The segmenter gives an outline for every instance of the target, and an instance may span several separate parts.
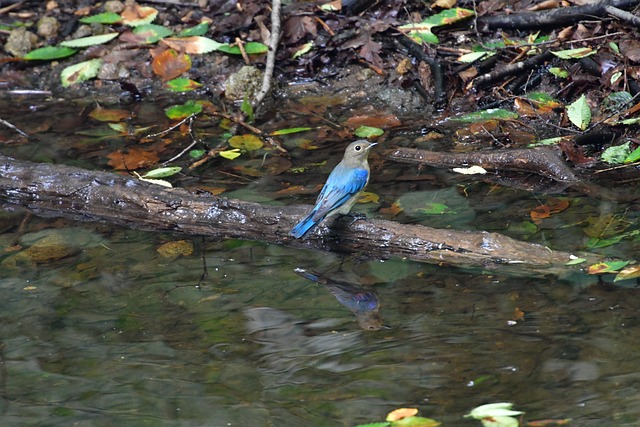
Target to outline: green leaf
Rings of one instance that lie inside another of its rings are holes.
[[[582,130],[585,130],[588,126],[591,120],[591,111],[586,99],[584,93],[580,98],[571,104],[567,108],[567,112],[569,120],[576,126]]]
[[[23,59],[28,60],[51,60],[58,59],[70,56],[76,53],[77,51],[69,47],[48,46],[42,48],[36,49],[29,52],[25,55]]]
[[[175,120],[180,120],[190,116],[201,112],[203,108],[200,104],[192,100],[190,100],[185,103],[181,105],[177,105],[169,107],[165,109],[165,115],[169,118]]]
[[[417,209],[417,211],[423,214],[430,215],[434,215],[451,214],[455,214],[456,212],[451,210],[447,205],[435,202],[431,202],[426,204],[426,208]]]
[[[264,144],[261,139],[256,136],[252,134],[245,134],[243,135],[235,135],[229,139],[229,143],[232,147],[246,150],[247,151],[254,151],[262,148]]]
[[[205,22],[202,23],[197,25],[193,27],[185,29],[176,35],[179,37],[202,36],[207,33],[207,32],[209,28],[209,23]]]
[[[163,38],[171,36],[173,34],[172,30],[163,26],[158,25],[154,24],[144,24],[135,27],[132,31],[134,34],[139,35],[145,37],[144,43],[152,44]]]
[[[202,86],[202,84],[187,78],[177,78],[167,82],[166,84],[169,90],[176,92],[183,92],[192,91]]]
[[[367,126],[359,126],[354,132],[355,135],[362,138],[367,138],[379,136],[385,133],[384,132],[383,130],[375,127]]]
[[[577,265],[585,262],[588,261],[584,258],[574,257],[576,258],[573,258],[568,262],[564,265]]]
[[[253,107],[249,101],[247,95],[245,94],[243,101],[241,104],[240,108],[242,112],[246,115],[248,123],[252,123],[254,120],[254,112]]]
[[[83,82],[96,77],[103,64],[103,60],[100,58],[89,60],[64,68],[61,72],[61,81],[63,87],[68,87],[74,84]]]
[[[96,23],[101,24],[114,24],[120,22],[122,18],[119,14],[112,12],[106,12],[86,17],[80,18],[79,21],[86,24]]]
[[[628,103],[632,101],[633,97],[629,92],[625,91],[621,91],[617,92],[613,92],[605,99],[603,103],[606,110],[611,111],[615,111],[620,109],[624,107]]]
[[[585,245],[587,249],[601,248],[611,246],[616,244],[620,242],[626,235],[621,235],[608,238],[590,238]]]
[[[565,137],[552,137],[554,138],[550,138],[541,140],[534,144],[530,144],[530,146],[550,145],[556,145],[561,142],[564,138]]]
[[[620,50],[618,46],[615,42],[610,42],[609,45],[610,49],[615,53],[619,55],[620,54]]]
[[[555,52],[550,52],[554,55],[562,59],[580,59],[594,54],[598,52],[594,49],[588,48],[575,48],[577,49],[572,49],[559,51]]]
[[[190,151],[189,152],[189,156],[195,159],[198,159],[202,157],[206,152],[206,150],[200,149],[195,149]]]
[[[632,163],[637,162],[640,158],[640,146],[639,146],[624,159],[623,163]]]
[[[298,127],[294,128],[290,128],[278,130],[271,133],[272,136],[277,136],[291,134],[311,130],[314,128],[308,127]]]
[[[550,67],[549,72],[557,77],[565,79],[569,77],[569,72],[559,67]]]
[[[480,122],[490,120],[510,120],[518,118],[518,114],[504,109],[489,109],[471,113],[458,117],[449,119],[449,120],[460,122],[468,122],[466,123]]]
[[[292,59],[295,59],[307,53],[311,50],[314,45],[314,44],[313,40],[309,42],[304,44],[292,55]]]
[[[606,268],[600,272],[608,273],[611,273],[616,272],[627,266],[629,263],[629,261],[612,261],[610,262],[606,262],[607,268]]]
[[[259,54],[268,52],[268,47],[262,43],[254,42],[245,43],[243,47],[245,52],[248,54]],[[219,44],[217,50],[227,53],[232,54],[240,55],[242,52],[238,46],[231,46],[228,44]]]
[[[481,59],[485,59],[495,55],[495,52],[483,51],[475,51],[477,52],[473,52],[462,55],[457,59],[458,62],[467,63],[471,63]]]
[[[609,147],[602,153],[601,157],[602,161],[610,164],[617,165],[622,164],[631,153],[630,147],[630,143],[628,140],[626,143],[621,145]]]
[[[525,412],[511,410],[513,404],[506,402],[501,402],[499,403],[487,404],[479,406],[475,408],[468,414],[463,417],[468,418],[480,419],[484,418],[489,417],[508,416],[507,417],[520,415]]]
[[[232,160],[240,156],[241,154],[241,150],[236,148],[235,149],[227,150],[219,152],[220,156],[227,159]]]
[[[560,101],[559,101],[548,94],[543,92],[530,92],[525,94],[525,97],[530,100],[539,103],[543,105],[555,105],[553,104],[561,105]]]
[[[141,176],[144,178],[165,178],[179,173],[183,169],[180,167],[163,167],[165,168],[160,168],[152,170]]]
[[[119,33],[109,33],[100,35],[86,37],[65,41],[59,44],[62,46],[73,48],[82,48],[106,43],[117,37],[118,37]]]
[[[440,422],[427,418],[416,416],[407,417],[393,422],[391,424],[392,427],[436,427],[440,426]]]
[[[434,44],[439,42],[438,38],[432,33],[432,28],[440,26],[449,25],[468,18],[476,14],[471,10],[460,8],[451,8],[429,17],[419,23],[414,23],[403,25],[399,27],[400,30],[408,33],[408,36],[420,43],[423,41]]]

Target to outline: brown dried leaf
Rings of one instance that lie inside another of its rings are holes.
[[[120,151],[113,152],[107,156],[110,160],[107,164],[117,170],[134,170],[156,164],[160,160],[156,152],[149,151],[145,151],[135,147],[128,149],[127,154]]]
[[[159,76],[164,81],[172,80],[191,68],[191,58],[186,54],[180,54],[172,49],[167,49],[156,55],[153,60],[152,67],[155,74]]]

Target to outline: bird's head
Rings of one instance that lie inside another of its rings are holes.
[[[358,140],[350,144],[345,151],[344,159],[358,161],[366,160],[369,152],[371,148],[378,144],[374,143],[364,140]]]

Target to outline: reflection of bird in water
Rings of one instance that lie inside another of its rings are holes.
[[[297,267],[294,271],[300,276],[310,280],[324,285],[337,300],[340,303],[349,309],[355,316],[360,327],[365,330],[379,330],[386,327],[379,312],[379,300],[377,294],[373,291],[369,289],[345,282],[340,282],[312,273]]]

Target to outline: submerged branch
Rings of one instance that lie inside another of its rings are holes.
[[[277,207],[213,196],[207,193],[196,194],[182,189],[169,189],[115,173],[95,172],[67,166],[35,163],[17,160],[0,155],[0,200],[8,207],[23,207],[37,215],[47,217],[61,217],[84,221],[101,221],[132,228],[207,236],[222,239],[256,240],[293,247],[329,251],[381,259],[396,257],[429,263],[479,267],[517,274],[534,274],[540,276],[548,274],[563,275],[576,271],[579,267],[564,265],[573,257],[569,253],[551,250],[545,246],[518,241],[496,233],[441,230],[419,225],[409,225],[383,220],[338,220],[329,228],[323,223],[305,240],[294,239],[288,235],[289,229],[309,210],[308,206]],[[601,261],[597,255],[580,255],[592,262]]]

